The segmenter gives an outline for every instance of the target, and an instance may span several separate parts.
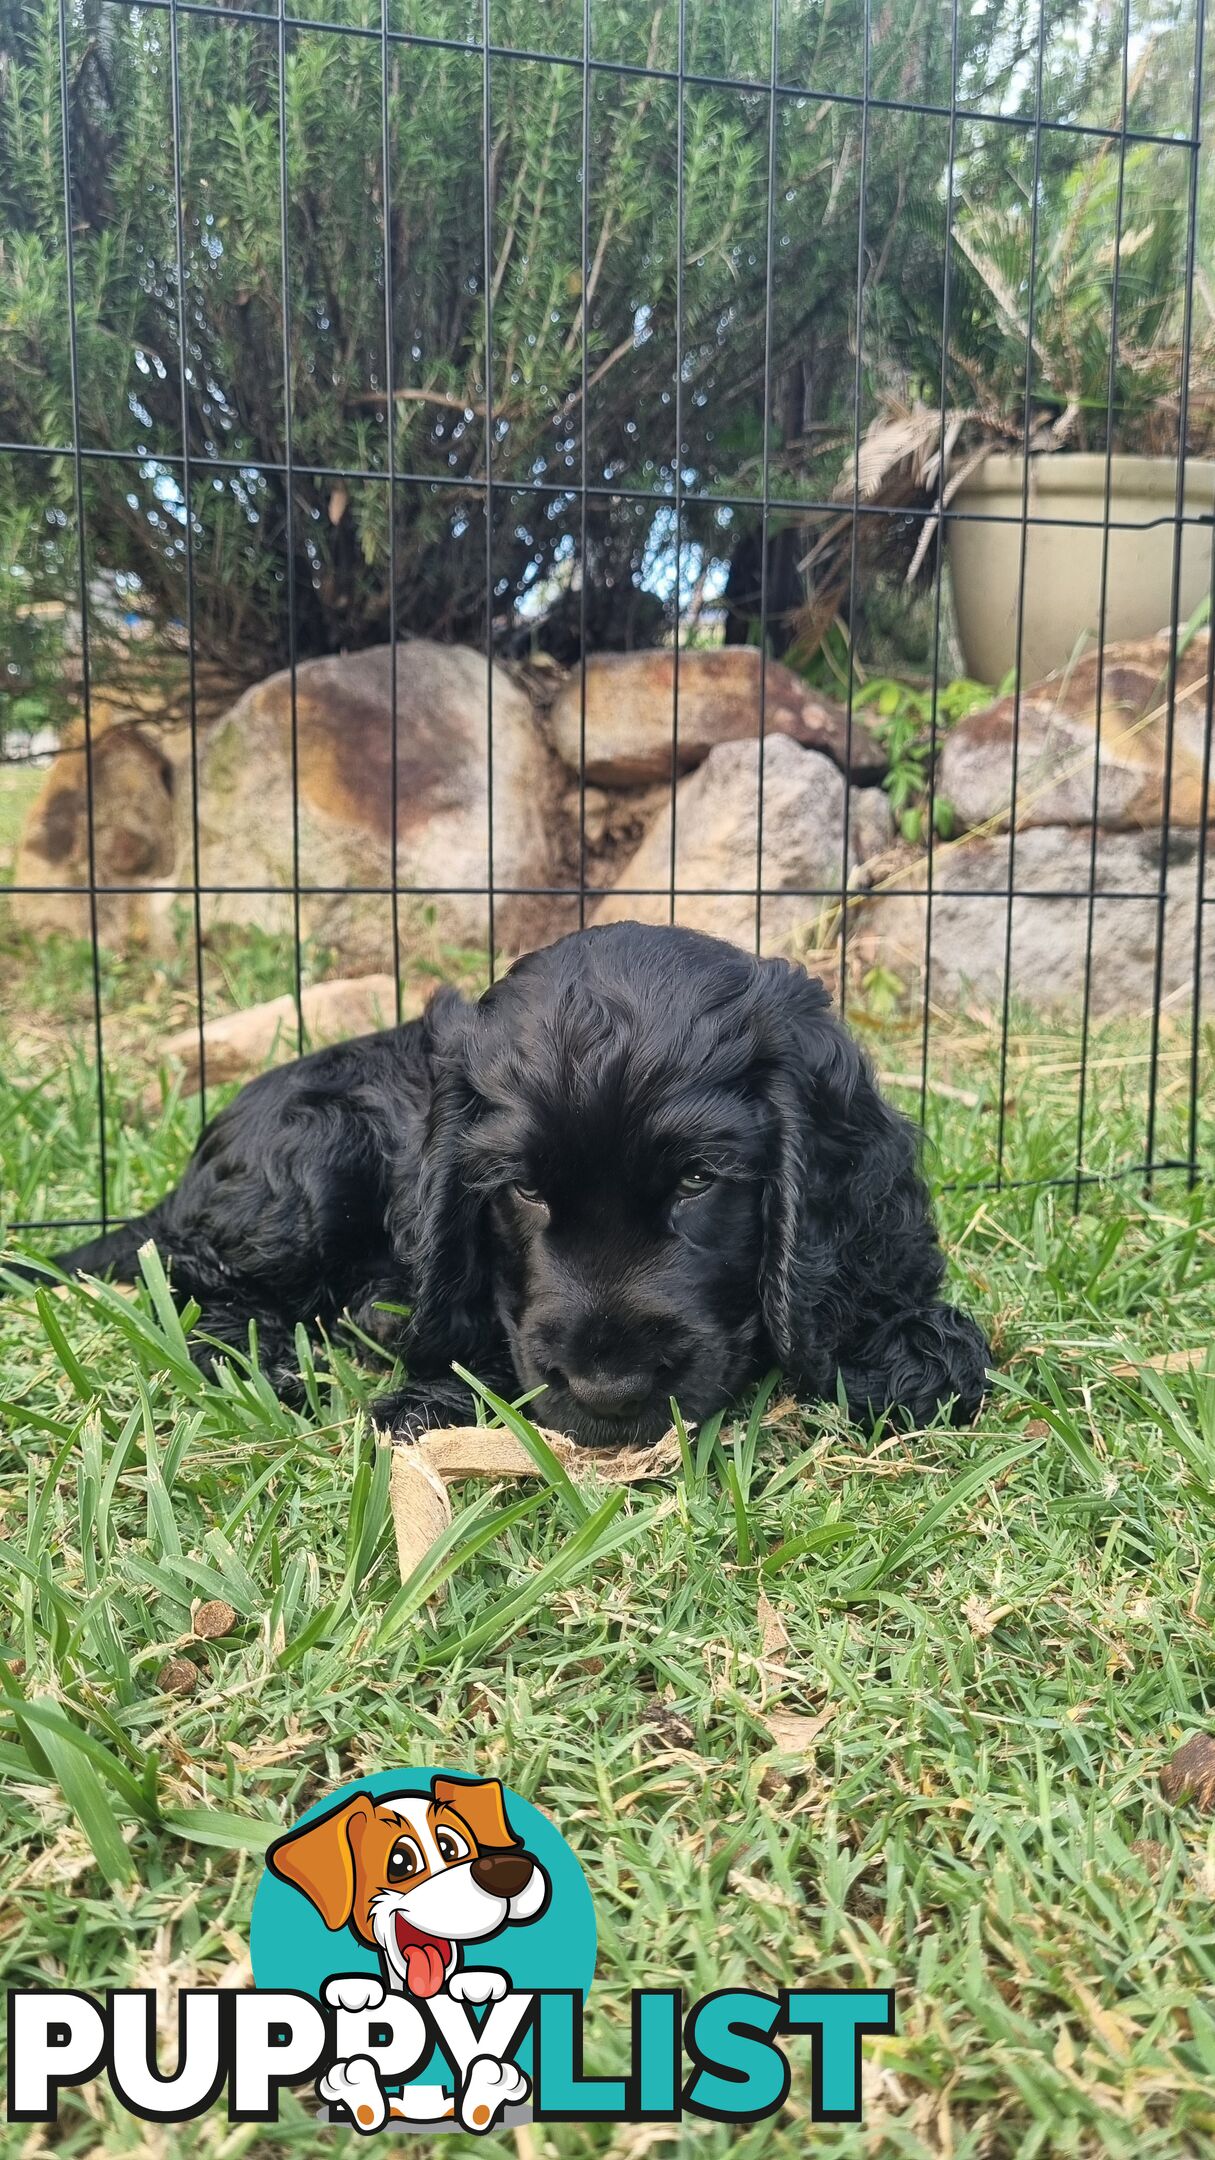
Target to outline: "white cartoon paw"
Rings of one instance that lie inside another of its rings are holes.
[[[370,2134],[382,2128],[387,2119],[388,2109],[375,2067],[368,2057],[356,2057],[336,2064],[318,2081],[317,2091],[321,2098],[346,2109],[357,2130],[364,2134]]]
[[[351,1974],[329,1977],[324,1984],[323,1992],[325,2003],[331,2007],[354,2013],[380,2008],[385,1999],[385,1990],[378,1976],[367,1974]]]
[[[503,1999],[509,1988],[507,1977],[499,1971],[486,1968],[471,1968],[452,1975],[447,1986],[447,1993],[455,2001],[474,2004],[495,2003]]]
[[[459,2104],[459,2118],[465,2129],[482,2134],[491,2129],[506,2107],[526,2100],[530,2090],[529,2078],[512,2062],[499,2060],[491,2056],[478,2056],[471,2062]]]

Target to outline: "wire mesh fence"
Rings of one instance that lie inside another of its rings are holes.
[[[159,923],[197,1036],[195,1130],[216,1103],[205,1022],[231,989],[220,933],[233,922],[270,935],[302,1049],[308,981],[381,965],[400,1019],[419,966],[488,978],[521,947],[624,911],[695,924],[812,960],[920,1112],[969,1099],[939,1060],[961,1024],[982,1030],[989,1099],[974,1181],[1010,1182],[1011,1068],[1034,1080],[1023,1015],[1041,1006],[1066,1049],[1070,1098],[1033,1176],[1080,1190],[1091,1177],[1207,1169],[1212,767],[1215,303],[1208,279],[1205,7],[919,5],[491,0],[353,0],[316,14],[166,0],[39,0],[6,9],[8,290],[15,335],[2,456],[10,686],[0,711],[4,767],[40,773],[1,905],[33,940],[66,927],[87,950],[90,1208],[63,1213],[52,1158],[21,1232],[121,1216],[140,1174],[127,1143],[133,1029],[113,955]],[[661,657],[662,738],[643,774],[603,752],[603,712],[629,708],[643,677],[595,670],[625,650]],[[1110,1068],[1141,1091],[1142,1148],[1113,1160],[1094,1136]],[[943,755],[959,714],[988,773],[978,810],[955,802]],[[735,649],[733,721],[705,739],[706,658]],[[1062,650],[1038,626],[1069,554],[1082,591]],[[968,578],[1000,658],[973,687],[961,603]],[[430,641],[480,655],[477,691],[434,675]],[[457,688],[481,777],[450,773]],[[353,688],[315,670],[344,653],[380,656]],[[254,683],[276,674],[274,745]],[[1128,485],[1132,453],[1152,466],[1151,501]],[[363,842],[340,853],[325,838],[338,814]],[[1110,1012],[1138,1030],[1101,1051]],[[962,560],[963,536],[1012,551]],[[469,845],[445,839],[453,802]]]

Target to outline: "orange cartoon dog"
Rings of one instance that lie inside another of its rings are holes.
[[[496,2003],[509,1991],[507,1976],[487,1968],[460,1969],[461,1945],[490,1939],[507,1925],[534,1922],[548,1906],[548,1876],[508,1825],[501,1784],[495,1780],[464,1781],[436,1775],[432,1793],[357,1794],[326,1815],[279,1839],[266,1854],[272,1872],[307,1896],[330,1930],[346,1929],[379,1954],[383,1984],[365,1973],[331,1978],[323,1991],[331,2006],[354,2012],[374,2011],[389,1991],[425,2002],[443,1995],[458,2003]],[[486,2129],[505,2105],[527,2097],[528,2081],[515,2064],[482,2052],[468,2065],[454,2100],[432,2087],[410,2087],[410,2120],[440,2099],[435,2117],[455,2115],[467,2128]],[[373,2063],[360,2057],[336,2064],[320,2082],[321,2096],[346,2108],[360,2129],[371,2130],[404,2111],[384,2097]]]

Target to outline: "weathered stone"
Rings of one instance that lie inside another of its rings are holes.
[[[852,844],[844,860],[845,781],[830,759],[776,734],[764,743],[762,944],[770,949],[835,906],[849,866],[857,860],[858,805],[864,795],[865,846],[870,847],[882,818],[889,837],[889,812],[880,790],[851,790]],[[737,741],[715,747],[698,770],[678,782],[675,811],[676,861],[676,922],[750,946],[755,941],[758,814],[758,752],[755,742]],[[594,921],[668,921],[671,828],[669,801],[658,811],[638,850],[620,873],[616,890],[597,905]]]
[[[1107,828],[1137,830],[1161,826],[1168,743],[1168,637],[1106,646],[1102,671],[1095,649],[1071,668],[1026,691],[1020,704],[1016,784],[1017,826],[1089,825],[1093,814],[1093,770],[1100,674],[1101,713],[1098,823]],[[960,722],[942,745],[937,791],[952,805],[961,826],[1008,826],[1012,792],[1014,735],[1018,730],[1016,700],[1010,696]],[[1208,640],[1205,633],[1192,641],[1177,663],[1169,821],[1175,827],[1201,824]],[[1215,812],[1215,772],[1208,801]]]
[[[222,717],[198,731],[199,862],[203,927],[236,922],[291,933],[296,849],[292,780],[298,776],[298,851],[302,931],[349,965],[372,967],[392,964],[391,912],[387,889],[392,873],[393,726],[390,647],[304,663],[296,671],[294,742],[291,677],[286,670],[253,687]],[[484,890],[490,879],[487,662],[479,652],[417,640],[397,648],[397,880],[407,915],[411,889],[433,909],[437,933],[448,940],[483,944],[488,930]],[[155,748],[133,724],[105,733],[93,756],[100,881],[190,886],[194,879],[189,731],[175,730],[171,750]],[[498,942],[509,941],[526,910],[511,890],[550,883],[550,831],[559,773],[527,699],[503,668],[492,674],[493,866]],[[18,865],[18,883],[84,885],[88,875],[82,753],[77,746],[57,759],[29,821]],[[178,900],[163,892],[117,899],[102,912],[105,936],[165,935]],[[88,933],[87,901],[70,895],[53,915],[49,897],[38,893],[22,904],[23,920]]]
[[[26,818],[14,864],[14,882],[19,890],[13,901],[15,919],[28,929],[89,936],[91,913],[86,891],[90,875],[88,804],[91,789],[93,808],[93,871],[98,887],[149,886],[173,877],[173,765],[135,712],[95,715],[90,754],[81,722],[72,723]],[[119,943],[141,920],[128,892],[101,893],[96,903],[101,938]]]
[[[1090,872],[1090,830],[1082,827],[1035,827],[1016,835],[1011,954],[1012,997],[1033,1007],[1078,1006],[1084,994]],[[1003,999],[1008,882],[1009,835],[969,836],[936,850],[933,868],[931,982],[934,998],[957,1003],[971,997],[997,1004]],[[1154,997],[1161,845],[1156,834],[1098,832],[1092,934],[1091,1000],[1094,1011],[1150,1009]],[[912,990],[922,982],[927,914],[927,865],[921,860],[894,874],[901,891],[886,897],[877,891],[858,911],[858,923],[880,962]],[[1168,846],[1162,989],[1175,1008],[1185,1004],[1192,980],[1195,950],[1198,835],[1175,829]],[[1215,941],[1209,920],[1203,948],[1204,998],[1215,992]],[[1206,877],[1208,903],[1215,890],[1215,849],[1209,850]]]
[[[586,667],[586,777],[598,786],[634,786],[670,780],[673,753],[675,664],[671,650],[593,656]],[[678,736],[674,746],[679,774],[698,768],[716,745],[732,740],[755,740],[760,733],[761,663],[759,651],[742,646],[681,652],[679,658]],[[763,701],[764,735],[789,737],[803,746],[825,752],[841,770],[849,763],[854,778],[878,779],[886,767],[883,753],[858,717],[849,731],[845,708],[808,687],[782,663],[768,660]],[[582,744],[581,679],[574,669],[552,705],[551,726],[555,748],[570,771],[578,772]]]

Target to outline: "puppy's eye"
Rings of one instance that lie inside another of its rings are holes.
[[[676,1192],[681,1197],[695,1197],[708,1191],[716,1181],[712,1173],[702,1167],[694,1165],[688,1167],[677,1181]]]
[[[407,1837],[400,1837],[389,1852],[386,1871],[389,1882],[396,1883],[407,1881],[424,1871],[424,1861],[421,1851],[414,1841]]]
[[[441,1856],[446,1863],[452,1864],[469,1856],[471,1849],[467,1842],[460,1834],[449,1827],[444,1826],[437,1831],[436,1842]]]
[[[532,1186],[516,1183],[512,1188],[515,1198],[527,1206],[543,1210],[547,1205],[540,1190]]]

